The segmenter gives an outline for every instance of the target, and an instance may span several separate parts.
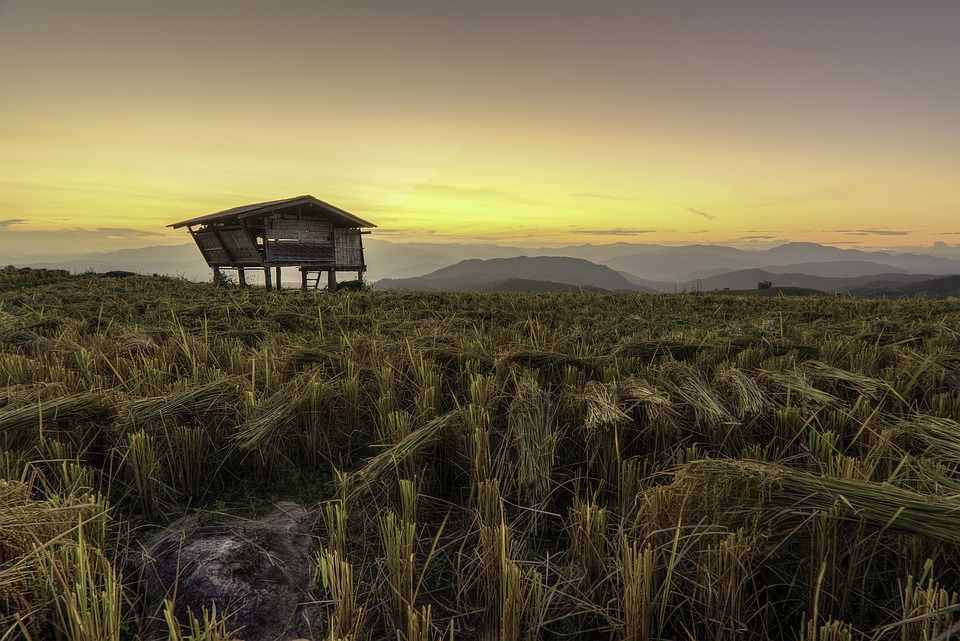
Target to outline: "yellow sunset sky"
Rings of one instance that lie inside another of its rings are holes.
[[[377,223],[376,237],[398,241],[494,242],[518,245],[618,242],[736,244],[808,241],[845,246],[897,248],[960,243],[960,1],[482,2],[128,1],[0,1],[0,255],[93,251],[187,242],[185,234],[164,227],[172,222],[252,202],[311,194]]]

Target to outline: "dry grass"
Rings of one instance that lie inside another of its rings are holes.
[[[0,296],[0,639],[82,637],[77,621],[102,639],[139,633],[136,605],[124,597],[131,585],[120,571],[130,540],[117,534],[162,525],[183,511],[255,510],[282,497],[312,503],[325,512],[316,597],[329,605],[332,636],[357,639],[602,638],[651,639],[945,639],[958,636],[960,580],[960,304],[956,301],[869,301],[843,297],[763,299],[693,295],[657,296],[404,293],[282,294],[156,278],[116,279],[18,274]],[[170,629],[171,638],[226,639],[222,613],[202,612]]]

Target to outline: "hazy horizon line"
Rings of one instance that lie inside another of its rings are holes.
[[[554,250],[566,247],[605,247],[619,245],[642,247],[677,247],[692,246],[721,247],[746,251],[763,251],[792,244],[816,245],[841,250],[853,250],[869,252],[919,253],[934,252],[931,256],[949,250],[956,250],[960,260],[960,243],[950,244],[943,241],[935,241],[929,245],[871,245],[850,241],[822,242],[784,239],[758,240],[725,240],[709,242],[684,241],[635,242],[624,240],[605,242],[575,242],[518,240],[514,242],[504,242],[500,239],[482,240],[447,239],[434,236],[413,240],[390,238],[377,238],[370,236],[367,242],[384,243],[395,245],[477,246],[524,249],[528,250],[541,248]],[[19,258],[33,258],[72,257],[113,254],[118,252],[144,250],[157,248],[194,247],[191,238],[185,238],[178,242],[156,242],[149,244],[119,247],[114,249],[95,249],[87,251],[38,250],[21,252],[0,249],[0,256],[15,260]]]

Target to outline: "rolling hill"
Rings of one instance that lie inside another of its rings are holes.
[[[951,275],[942,277],[907,283],[895,283],[888,281],[874,281],[865,285],[850,289],[849,293],[873,298],[913,297],[936,298],[960,297],[960,275]]]
[[[883,274],[870,274],[852,277],[833,277],[819,276],[800,273],[776,273],[762,269],[746,269],[705,278],[678,283],[679,289],[708,291],[728,289],[733,290],[743,290],[756,289],[759,282],[768,280],[776,287],[788,287],[809,289],[835,293],[847,292],[856,287],[865,287],[877,281],[899,284],[924,281],[935,277],[928,274],[891,273]]]
[[[529,257],[523,256],[514,258],[468,259],[417,278],[395,279],[383,279],[374,284],[375,289],[447,290],[472,291],[496,288],[498,283],[509,291],[517,291],[518,286],[527,291],[553,291],[549,287],[563,286],[608,291],[648,292],[653,290],[634,283],[608,267],[577,258],[544,256]]]

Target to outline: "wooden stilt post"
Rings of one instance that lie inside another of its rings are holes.
[[[301,289],[303,292],[307,292],[308,282],[308,273],[306,268],[301,267]]]
[[[220,267],[218,266],[214,266],[212,267],[213,275],[213,281],[216,285],[220,280]]]
[[[337,285],[337,279],[335,270],[331,269],[328,273],[328,291],[336,291]]]
[[[243,267],[238,267],[238,284],[242,287],[246,287],[245,270]]]
[[[266,265],[264,269],[265,287],[267,292],[272,290],[272,284],[270,266]]]
[[[276,290],[279,291],[281,290],[281,267],[278,263],[275,268],[276,276]]]

